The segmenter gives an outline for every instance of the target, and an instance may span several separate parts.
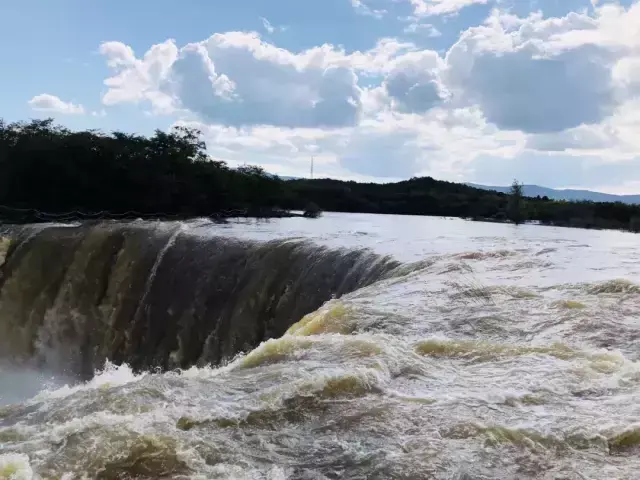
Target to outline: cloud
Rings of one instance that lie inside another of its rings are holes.
[[[270,124],[288,127],[308,127],[323,126],[333,128],[357,124],[361,112],[364,89],[359,84],[360,76],[385,75],[399,66],[405,54],[418,51],[413,43],[382,37],[371,50],[346,53],[343,49],[327,44],[295,53],[266,42],[256,32],[228,32],[214,35],[201,42],[189,44],[179,48],[172,39],[153,46],[139,59],[130,47],[118,42],[106,42],[99,48],[114,73],[103,82],[108,88],[102,99],[105,105],[148,102],[157,113],[191,112],[205,121],[237,125]]]
[[[537,133],[554,132],[576,127],[582,124],[596,124],[613,113],[617,103],[611,72],[615,62],[615,55],[608,47],[586,42],[570,44],[557,41],[563,34],[595,29],[594,21],[586,15],[571,14],[563,18],[543,19],[538,13],[523,19],[495,12],[485,25],[468,29],[447,53],[447,83],[459,100],[479,105],[489,121],[503,129]]]
[[[425,112],[444,102],[447,96],[446,87],[440,82],[439,73],[445,67],[438,53],[428,50],[417,52],[411,52],[403,55],[394,62],[392,70],[388,74],[383,85],[388,95],[394,102],[395,107],[400,111],[410,113]]]
[[[395,131],[382,132],[374,126],[360,129],[347,137],[337,150],[336,157],[340,165],[347,170],[356,174],[385,179],[404,179],[416,175],[425,165],[421,160],[424,152],[418,145],[415,131],[399,129]]]
[[[275,31],[275,27],[271,26],[273,25],[266,19],[267,18],[261,17],[261,19],[263,26],[268,33],[272,33]]]
[[[197,122],[189,123],[204,132],[209,152],[215,157],[228,160],[232,164],[243,164],[249,157],[253,162],[258,158],[263,166],[268,165],[272,172],[284,175],[303,176],[308,173],[311,155],[315,156],[317,176],[330,176],[367,181],[384,179],[393,180],[419,175],[429,175],[441,178],[463,181],[466,164],[485,153],[506,158],[522,147],[524,140],[521,134],[499,131],[485,122],[477,110],[460,109],[452,111],[436,108],[425,115],[405,114],[388,111],[365,120],[358,126],[335,129],[309,128],[283,128],[265,125],[259,126],[235,127]]]
[[[351,3],[356,12],[357,13],[362,15],[369,16],[380,19],[388,12],[383,9],[376,9],[372,8],[367,5],[361,0],[351,0]]]
[[[602,128],[582,125],[583,126],[555,133],[532,135],[527,138],[527,147],[533,150],[545,152],[563,152],[579,150],[580,151],[590,151],[614,147],[616,143],[615,135],[612,131]]]
[[[186,109],[205,121],[239,126],[244,125],[267,124],[289,127],[338,127],[357,123],[361,106],[357,74],[349,67],[329,63],[328,58],[345,56],[328,45],[296,54],[263,41],[257,33],[230,32],[225,34],[216,34],[202,42],[187,45],[179,49],[172,40],[153,46],[141,59],[125,57],[127,62],[122,61],[122,53],[131,50],[123,44],[114,49],[113,42],[100,49],[116,73],[104,82],[109,88],[103,99],[104,104],[149,101],[155,110],[166,112],[178,109]]]
[[[488,120],[503,129],[535,133],[561,131],[584,124],[597,124],[614,111],[615,101],[610,84],[610,69],[604,56],[592,49],[580,49],[550,58],[536,58],[537,53],[524,50],[511,53],[483,54],[475,58],[469,71],[457,76],[458,71],[454,70],[452,83],[461,89],[463,95],[470,102],[480,105]]]
[[[433,24],[427,23],[422,23],[415,17],[410,17],[411,23],[404,28],[403,32],[407,34],[418,34],[423,35],[429,38],[436,38],[442,36],[442,34]]]
[[[471,165],[475,173],[471,180],[478,183],[489,183],[497,185],[509,185],[515,177],[530,184],[536,184],[554,188],[566,188],[573,187],[596,188],[602,186],[605,182],[609,184],[608,190],[612,190],[611,185],[623,184],[640,179],[637,172],[640,167],[640,156],[621,163],[611,164],[603,163],[599,157],[589,156],[576,157],[571,155],[553,154],[538,152],[528,152],[511,159],[502,159],[484,155],[476,159]]]
[[[613,70],[613,78],[625,95],[631,97],[640,95],[640,55],[634,55],[619,60]]]
[[[626,9],[618,5],[606,4],[596,9],[594,14],[572,13],[560,18],[545,18],[538,13],[522,18],[494,11],[484,25],[468,29],[447,53],[443,82],[450,90],[456,104],[476,104],[487,120],[502,129],[520,131],[530,134],[526,144],[528,149],[546,152],[562,152],[576,156],[599,156],[604,161],[626,161],[638,155],[640,143],[633,131],[640,127],[640,117],[637,113],[640,94],[640,3]]]
[[[455,14],[466,7],[476,4],[484,4],[488,3],[488,0],[408,0],[414,8],[414,15],[419,16],[429,16]]]
[[[203,127],[211,154],[238,163],[252,160],[282,175],[307,175],[311,155],[315,155],[317,174],[362,180],[406,178],[417,174],[458,181],[489,181],[483,175],[534,182],[545,178],[534,172],[536,167],[553,173],[555,186],[574,184],[571,175],[583,182],[595,182],[596,175],[579,174],[585,169],[603,176],[607,165],[628,176],[640,155],[640,9],[606,3],[589,10],[560,17],[544,17],[540,12],[521,17],[495,9],[483,23],[463,30],[443,54],[420,46],[418,34],[411,37],[416,43],[397,38],[381,38],[368,50],[347,51],[330,43],[296,51],[281,48],[253,32],[220,32],[202,41],[180,46],[170,39],[137,56],[129,46],[115,41],[102,44],[101,51],[113,73],[105,82],[104,104],[141,103],[154,114],[168,113]],[[454,13],[465,6],[483,1],[417,1],[413,2],[415,32],[430,32],[426,16]],[[564,164],[551,168],[555,159]]]
[[[111,41],[103,43],[100,47],[100,53],[106,57],[108,66],[113,68],[117,68],[121,66],[131,66],[135,64],[136,60],[134,52],[132,48],[120,42]]]
[[[63,114],[84,114],[84,107],[81,105],[77,105],[70,102],[65,102],[56,96],[48,94],[41,94],[33,97],[28,103],[33,110],[43,112]]]
[[[454,15],[466,7],[476,4],[487,4],[491,0],[350,0],[353,7],[358,14],[369,16],[380,19],[389,12],[382,8],[373,8],[369,5],[374,2],[392,5],[399,3],[404,3],[409,5],[413,13],[413,18],[417,18],[444,15]]]
[[[263,27],[267,32],[267,33],[272,34],[277,31],[283,32],[287,30],[287,26],[275,26],[267,19],[263,17],[260,17]]]
[[[178,50],[174,40],[170,39],[162,43],[152,46],[141,59],[137,59],[132,48],[120,42],[107,42],[102,44],[99,51],[107,60],[107,65],[117,73],[113,76],[108,78],[103,83],[109,88],[102,98],[102,102],[106,105],[113,105],[123,103],[138,103],[142,101],[149,101],[157,112],[172,113],[175,109],[174,100],[159,90],[160,81],[169,74],[170,69],[178,57]]]
[[[563,131],[532,135],[527,136],[526,149],[542,152],[556,152],[576,156],[590,156],[599,158],[602,163],[609,164],[628,161],[640,156],[640,139],[636,133],[640,127],[640,99],[629,100],[615,110],[615,114],[596,125],[584,125]]]

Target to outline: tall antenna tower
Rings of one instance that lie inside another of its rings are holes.
[[[313,179],[314,167],[314,156],[311,157],[310,174],[310,178]]]

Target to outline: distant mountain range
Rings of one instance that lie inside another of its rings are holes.
[[[544,187],[537,185],[523,185],[523,192],[525,196],[530,197],[544,196],[554,200],[577,201],[610,202],[621,202],[627,204],[640,204],[640,195],[618,195],[592,191],[588,190],[566,189],[555,189]],[[491,190],[506,193],[510,192],[511,186],[490,186],[471,183],[465,183],[465,185],[485,190]],[[296,180],[301,177],[286,176],[279,177],[284,180]]]
[[[561,189],[555,189],[533,185],[523,185],[523,191],[524,195],[529,197],[546,196],[551,199],[557,200],[578,201],[584,200],[598,202],[622,202],[628,204],[640,204],[640,195],[617,195],[591,191],[587,190]],[[492,186],[488,186],[470,183],[466,184],[476,188],[487,190],[492,190],[505,193],[509,192],[511,187]]]

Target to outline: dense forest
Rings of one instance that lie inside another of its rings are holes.
[[[621,203],[605,203],[554,201],[544,197],[520,199],[514,207],[511,195],[478,189],[461,184],[440,181],[429,177],[422,177],[396,183],[382,184],[367,184],[326,179],[320,180],[298,180],[290,181],[295,198],[313,202],[328,211],[450,216],[487,221],[513,221],[517,222],[536,221],[548,225],[588,228],[604,228],[640,231],[640,206]]]
[[[6,124],[0,120],[0,205],[9,208],[0,209],[0,213],[5,217],[12,211],[31,209],[56,214],[71,212],[104,212],[124,216],[184,217],[246,214],[256,216],[277,206],[287,195],[284,182],[267,174],[258,167],[230,168],[223,162],[213,160],[207,155],[198,131],[179,127],[168,133],[157,130],[152,137],[116,132],[109,135],[96,131],[74,132],[57,125],[49,119]]]
[[[426,177],[385,184],[347,182],[329,179],[284,181],[253,165],[232,169],[225,163],[210,158],[197,130],[178,126],[170,132],[157,131],[149,137],[119,132],[108,134],[97,131],[70,131],[48,119],[11,123],[0,121],[0,220],[7,222],[28,222],[41,220],[102,217],[126,218],[149,217],[170,218],[252,216],[283,216],[289,210],[305,210],[313,217],[319,210],[347,212],[451,216],[490,221],[538,221],[545,224],[591,228],[609,228],[640,231],[640,206],[612,203],[575,202],[553,201],[546,198],[522,198],[516,183],[512,195],[479,189]]]

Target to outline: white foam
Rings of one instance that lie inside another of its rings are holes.
[[[54,389],[43,389],[33,400],[40,401],[50,399],[64,398],[81,391],[119,386],[137,381],[145,377],[148,373],[135,374],[131,368],[127,364],[115,365],[107,361],[103,369],[97,372],[95,376],[88,382],[72,386],[67,385]]]
[[[0,480],[33,480],[35,477],[29,461],[29,457],[24,454],[10,453],[12,454],[0,454]]]

